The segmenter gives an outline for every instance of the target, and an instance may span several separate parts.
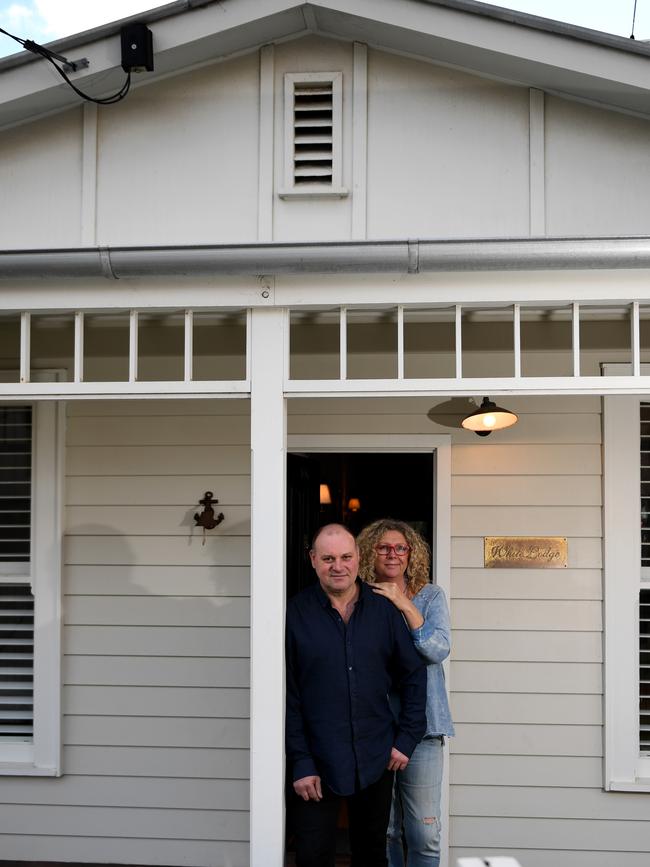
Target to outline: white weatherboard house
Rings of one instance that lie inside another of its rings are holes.
[[[650,854],[650,614],[650,536],[641,543],[650,510],[650,410],[650,123],[650,46],[465,0],[178,0],[140,17],[152,30],[155,70],[135,76],[127,98],[107,107],[80,100],[45,61],[25,52],[0,62],[0,861],[279,867],[284,858],[283,629],[289,531],[303,512],[287,520],[286,460],[370,456],[387,498],[407,476],[414,497],[428,491],[436,577],[450,597],[454,635],[448,679],[458,736],[450,743],[444,814],[446,865],[460,856],[506,854],[531,867],[646,867]],[[95,95],[116,92],[123,82],[119,22],[57,43],[57,53],[90,63],[70,76],[78,87]],[[485,536],[567,537],[565,569],[483,568]],[[460,428],[460,420],[484,394],[520,415],[517,425],[484,439]],[[225,520],[204,534],[192,519],[206,491],[212,491]],[[411,475],[392,462],[425,455],[429,470]]]

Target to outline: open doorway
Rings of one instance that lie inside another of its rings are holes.
[[[432,452],[315,452],[305,453],[288,453],[287,464],[287,597],[291,596],[316,580],[308,556],[311,539],[318,526],[332,522],[344,523],[356,534],[369,523],[379,518],[388,517],[404,520],[415,528],[433,548],[434,536],[433,518],[434,510],[434,461]]]
[[[367,524],[379,518],[391,517],[405,521],[420,533],[434,551],[434,452],[296,452],[287,454],[287,599],[317,580],[309,559],[309,550],[312,537],[319,526],[332,522],[344,523],[355,535]],[[344,805],[339,818],[337,846],[337,864],[342,867],[350,863],[347,841],[347,815]],[[287,831],[287,867],[294,864],[291,827]]]

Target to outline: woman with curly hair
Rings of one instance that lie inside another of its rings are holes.
[[[440,811],[444,737],[455,734],[447,698],[442,662],[450,653],[450,623],[445,595],[441,588],[430,582],[430,550],[424,539],[405,522],[391,519],[382,519],[372,523],[361,532],[357,540],[360,552],[360,577],[372,586],[373,591],[389,599],[404,616],[417,650],[427,663],[427,730],[405,769],[396,775],[387,845],[389,867],[438,867],[440,856]]]

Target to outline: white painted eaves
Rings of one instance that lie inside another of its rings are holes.
[[[153,32],[156,72],[134,77],[143,82],[310,31],[403,53],[500,79],[650,117],[650,45],[464,0],[317,0],[308,4],[287,0],[222,0],[201,5],[179,1],[134,18],[148,22]],[[77,104],[79,100],[45,61],[21,54],[0,62],[0,127]],[[56,50],[75,58],[87,56],[91,66],[73,76],[77,85],[97,96],[117,90],[125,78],[120,65],[119,22],[53,44]]]

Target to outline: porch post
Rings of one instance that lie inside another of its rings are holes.
[[[286,336],[286,316],[283,310],[264,308],[252,310],[250,324],[251,427],[252,478],[251,491],[251,586],[250,833],[250,867],[282,867],[284,855],[284,679],[285,529],[286,403],[283,392]]]

